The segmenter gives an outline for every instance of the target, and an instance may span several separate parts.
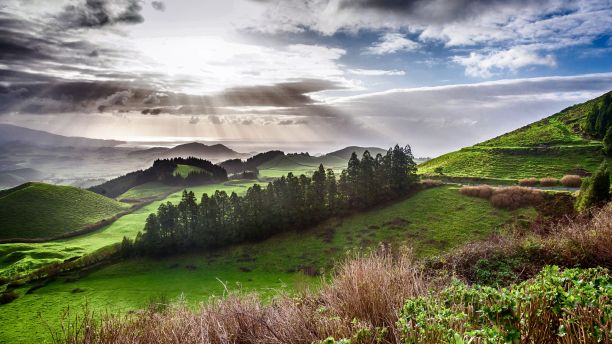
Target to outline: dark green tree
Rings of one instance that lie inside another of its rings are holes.
[[[606,133],[603,140],[603,151],[606,156],[612,156],[612,126],[610,126],[606,132]]]
[[[590,178],[585,179],[581,187],[580,192],[576,201],[576,206],[579,211],[583,211],[595,206],[600,206],[610,201],[610,176],[606,162],[604,161]]]

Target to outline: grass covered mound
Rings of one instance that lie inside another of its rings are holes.
[[[15,188],[3,191],[0,195],[0,239],[21,238],[46,238],[60,235],[82,229],[87,226],[112,217],[123,211],[128,210],[130,206],[83,189],[67,186],[60,186],[41,183],[27,183]]]
[[[512,179],[551,177],[559,178],[567,174],[581,174],[594,171],[604,158],[601,141],[593,140],[585,130],[588,115],[594,107],[602,102],[603,96],[586,102],[569,107],[556,114],[516,130],[470,147],[446,154],[428,161],[419,166],[419,174],[442,174],[452,177],[474,177]]]
[[[188,177],[190,173],[200,173],[204,171],[202,168],[195,166],[188,165],[182,164],[177,164],[175,169],[173,173],[174,176],[179,176],[183,178],[187,178]]]

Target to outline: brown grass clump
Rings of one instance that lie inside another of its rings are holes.
[[[524,207],[539,205],[544,199],[544,194],[542,191],[518,186],[512,186],[514,187],[496,188],[489,200],[494,207],[506,209],[516,209]]]
[[[538,184],[539,180],[536,178],[535,178],[531,177],[533,178],[520,179],[517,183],[521,186],[534,186]]]
[[[493,193],[494,190],[491,186],[487,185],[481,185],[477,186],[462,186],[459,191],[464,195],[473,197],[477,197],[485,199],[489,199]]]
[[[489,200],[492,205],[497,208],[508,209],[516,209],[529,206],[534,206],[540,203],[544,200],[544,194],[542,191],[524,187],[517,186],[496,188],[486,185],[480,185],[478,186],[464,186],[459,190],[462,194],[473,197],[477,197]]]
[[[400,335],[395,326],[401,307],[406,299],[426,295],[427,283],[421,272],[409,255],[394,256],[384,250],[368,257],[362,257],[342,263],[331,282],[324,281],[320,291],[307,293],[298,297],[281,296],[266,305],[256,296],[233,295],[204,304],[195,312],[180,304],[172,306],[162,312],[152,309],[120,317],[107,317],[97,322],[91,312],[75,326],[66,326],[64,331],[56,338],[56,342],[83,343],[262,343],[314,343],[331,336],[338,338],[350,338],[360,332],[360,342],[374,342],[377,337],[384,343],[398,343]]]
[[[560,179],[560,183],[564,186],[569,187],[580,187],[582,183],[582,180],[580,176],[576,175],[566,175]]]
[[[420,181],[420,183],[421,185],[426,188],[430,188],[442,186],[444,184],[441,180],[431,179],[424,179]]]
[[[559,184],[559,180],[555,178],[547,177],[540,179],[540,185],[546,187],[555,186]]]

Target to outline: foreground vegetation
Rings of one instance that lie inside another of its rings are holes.
[[[95,271],[78,271],[60,275],[45,286],[28,293],[33,285],[29,284],[14,289],[20,296],[9,304],[1,306],[0,323],[13,325],[0,331],[0,342],[31,341],[49,339],[47,324],[57,330],[63,310],[68,307],[76,312],[85,302],[98,316],[108,311],[124,314],[130,310],[146,308],[149,303],[166,303],[181,298],[191,308],[213,296],[226,295],[225,285],[229,290],[242,293],[255,292],[265,301],[280,293],[293,294],[309,286],[316,286],[319,280],[318,275],[328,276],[338,261],[343,260],[348,252],[365,252],[377,248],[381,242],[393,246],[410,245],[415,256],[423,258],[443,254],[473,240],[484,240],[508,223],[516,222],[521,225],[534,219],[537,214],[532,207],[512,211],[495,209],[482,199],[462,196],[454,186],[442,186],[422,190],[404,200],[339,219],[332,219],[305,231],[292,230],[256,243],[245,243],[214,251],[176,255],[159,259],[142,257],[121,261]]]
[[[499,289],[478,286],[470,287],[456,280],[443,289],[444,280],[425,275],[415,262],[405,256],[393,257],[388,251],[368,257],[349,261],[339,267],[331,281],[315,292],[306,292],[298,297],[279,296],[268,304],[262,304],[255,295],[248,297],[233,295],[227,298],[214,300],[193,312],[180,303],[160,309],[150,308],[141,312],[123,317],[107,316],[100,321],[90,313],[70,323],[56,338],[64,342],[101,343],[112,341],[145,343],[162,341],[170,343],[224,343],[228,342],[261,343],[465,343],[473,342],[504,343],[532,342],[545,343],[607,342],[611,339],[612,307],[609,298],[612,288],[612,277],[603,269],[569,269],[561,272],[555,267],[546,269],[533,280],[522,283],[509,289]]]
[[[128,210],[130,206],[99,195],[92,192],[73,187],[52,185],[40,183],[26,183],[12,189],[2,191],[0,195],[0,239],[23,238],[27,239],[36,238],[49,238],[83,229],[87,226],[95,224],[103,220],[108,219]]]

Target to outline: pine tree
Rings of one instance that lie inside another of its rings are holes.
[[[604,137],[603,142],[603,148],[604,154],[608,156],[612,156],[612,126],[610,126],[607,131]]]
[[[583,211],[594,206],[600,206],[610,201],[610,175],[605,160],[599,167],[597,171],[589,178],[584,181],[576,202],[576,206],[579,211]]]

